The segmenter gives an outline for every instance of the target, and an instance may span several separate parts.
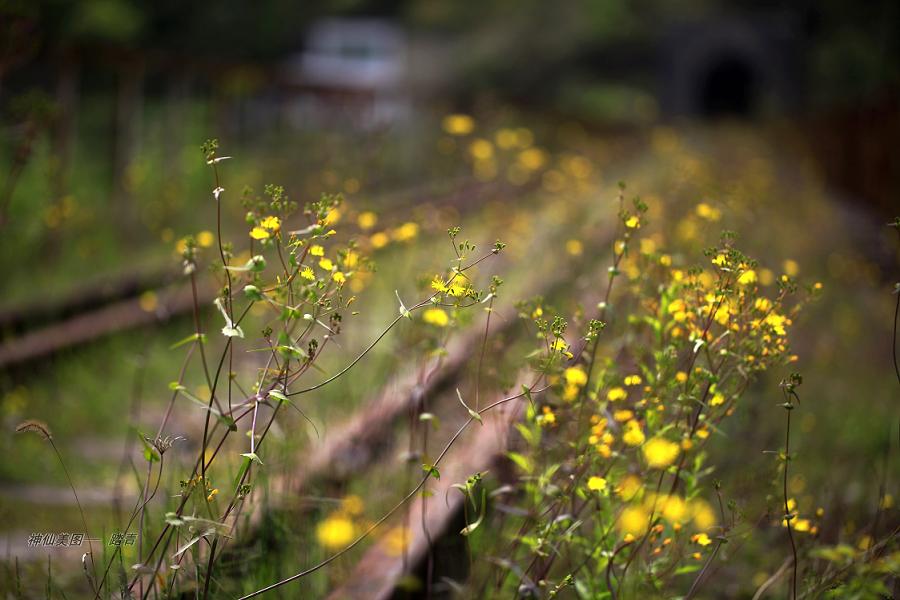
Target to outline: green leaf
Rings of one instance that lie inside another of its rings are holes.
[[[260,301],[264,300],[264,296],[257,286],[247,284],[243,289],[245,296],[253,302]]]
[[[436,479],[440,479],[440,473],[436,466],[428,464],[423,464],[422,466],[424,471],[430,476]]]
[[[240,455],[249,459],[254,462],[256,462],[262,466],[264,464],[263,463],[256,453],[243,453]]]
[[[484,488],[482,488],[481,501],[481,509],[477,520],[463,528],[460,532],[463,536],[467,536],[474,532],[480,525],[483,521],[486,510],[486,500],[485,496],[486,492]]]
[[[289,402],[289,398],[282,392],[277,390],[270,390],[267,395],[278,400],[282,402]]]
[[[483,420],[480,414],[469,407],[464,401],[458,388],[457,387],[456,392],[459,400],[463,407],[467,410],[469,415],[483,425]]]
[[[226,322],[226,324],[221,331],[226,337],[238,337],[243,338],[244,334],[241,328],[232,321],[222,302],[221,298],[216,298],[214,304],[223,316]]]
[[[399,304],[399,313],[406,318],[411,319],[411,312],[407,309],[399,295],[399,291],[395,290],[395,294],[398,300]]]
[[[241,455],[245,457],[234,479],[233,486],[234,489],[237,490],[244,475],[248,469],[252,461],[252,460],[245,455]]]
[[[138,433],[139,438],[144,446],[143,454],[146,461],[151,462],[158,462],[160,458],[158,450],[139,432]]]
[[[233,432],[237,431],[236,421],[231,417],[226,415],[216,414],[217,418],[228,430]]]
[[[206,344],[206,338],[205,334],[194,333],[173,344],[169,348],[170,350],[175,349],[184,345],[196,341],[200,341],[198,342]]]
[[[423,422],[431,422],[433,427],[435,430],[439,429],[440,423],[439,418],[435,415],[431,413],[426,412],[419,415],[419,420]]]
[[[508,452],[507,457],[511,460],[524,471],[530,475],[533,471],[533,466],[530,460],[525,456],[515,452]]]

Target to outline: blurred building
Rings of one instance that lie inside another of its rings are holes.
[[[281,77],[285,97],[284,110],[290,123],[299,128],[338,122],[351,122],[358,126],[369,127],[404,120],[411,110],[410,47],[406,32],[390,21],[379,19],[324,19],[315,23],[308,32],[304,50],[286,60]]]

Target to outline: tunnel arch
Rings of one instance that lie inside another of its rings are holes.
[[[664,113],[670,116],[710,117],[721,116],[752,117],[765,110],[789,108],[792,98],[790,49],[780,28],[736,19],[683,25],[670,31],[662,50],[662,80],[664,85],[661,96]]]

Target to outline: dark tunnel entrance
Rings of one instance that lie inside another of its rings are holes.
[[[713,63],[697,83],[699,87],[699,107],[702,115],[710,117],[726,116],[737,117],[752,117],[758,106],[759,83],[757,73],[747,61],[737,57],[727,57]]]

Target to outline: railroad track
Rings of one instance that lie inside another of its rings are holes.
[[[22,364],[122,331],[165,321],[191,311],[193,305],[189,286],[177,282],[150,290],[157,299],[156,306],[149,308],[142,302],[140,295],[147,287],[178,278],[177,272],[157,268],[142,274],[130,274],[92,286],[85,286],[65,296],[62,300],[7,308],[0,311],[0,330],[19,330],[27,323],[56,315],[78,312],[59,321],[51,322],[0,342],[0,369]],[[460,182],[460,188],[427,201],[440,206],[452,205],[463,214],[478,208],[484,200],[504,191],[503,186],[466,182]],[[198,300],[201,306],[209,305],[215,299],[216,285],[212,278],[198,281]],[[414,198],[424,193],[421,186],[384,195],[391,198],[391,204],[398,204],[397,198]],[[399,215],[401,209],[391,208],[383,219],[389,222]],[[98,308],[79,310],[105,301],[109,302]],[[525,193],[528,188],[518,188],[517,193]]]
[[[385,441],[393,435],[395,425],[405,416],[420,411],[422,406],[443,398],[448,411],[454,414],[460,411],[453,388],[460,387],[472,358],[478,356],[484,333],[484,320],[481,316],[450,343],[441,365],[422,381],[421,374],[407,373],[393,378],[354,414],[330,429],[327,440],[311,450],[310,454],[289,478],[275,478],[267,487],[269,497],[296,498],[317,483],[346,481],[381,459],[392,444]],[[450,487],[474,473],[490,470],[503,462],[512,425],[522,417],[522,402],[513,401],[484,416],[484,426],[472,425],[456,443],[441,466],[441,478],[433,481],[430,498],[409,504],[410,541],[404,556],[400,556],[386,539],[378,539],[365,553],[348,579],[328,596],[330,600],[378,600],[390,598],[401,579],[425,559],[434,541],[451,533],[462,509],[463,496]],[[537,273],[515,295],[519,297],[550,296],[584,274],[563,267],[551,274]],[[589,242],[586,254],[607,256],[614,239],[613,220]],[[240,535],[246,542],[255,538],[255,530],[263,522],[262,513],[274,507],[252,504],[244,508],[249,512],[248,527]],[[491,339],[512,337],[516,319],[492,322]],[[519,375],[513,390],[532,384],[526,371]],[[578,295],[596,303],[598,294],[590,289]],[[428,537],[421,526],[424,511]]]

